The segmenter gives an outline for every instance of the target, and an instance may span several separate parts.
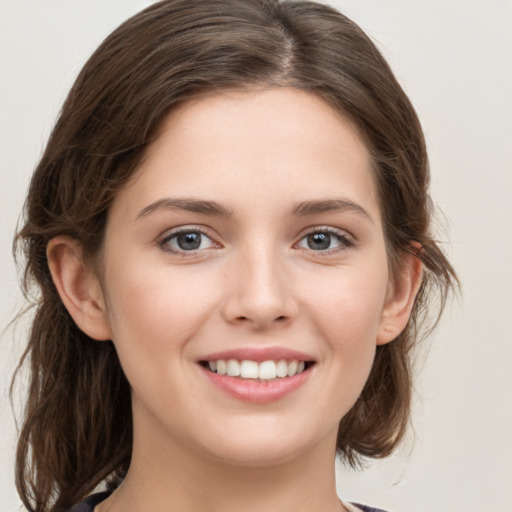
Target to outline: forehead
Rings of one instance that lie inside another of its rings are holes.
[[[160,128],[158,138],[148,149],[143,162],[127,190],[119,197],[136,210],[166,195],[211,199],[234,206],[247,206],[247,201],[257,207],[262,208],[277,201],[284,205],[314,199],[343,196],[350,200],[365,204],[365,209],[372,210],[378,216],[375,185],[372,175],[369,151],[351,122],[314,94],[290,88],[274,88],[245,92],[228,92],[202,97],[183,103],[169,114]]]

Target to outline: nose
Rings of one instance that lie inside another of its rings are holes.
[[[248,251],[237,256],[237,261],[232,263],[228,271],[228,283],[226,283],[227,296],[222,309],[222,314],[227,321],[233,324],[244,325],[256,331],[262,331],[289,324],[296,317],[298,310],[297,302],[293,292],[293,280],[286,270],[286,266],[275,250],[260,250],[256,252]]]

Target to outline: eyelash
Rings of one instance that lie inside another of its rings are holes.
[[[336,239],[339,244],[339,247],[316,250],[309,247],[301,247],[313,253],[329,254],[336,253],[349,249],[355,245],[354,240],[347,234],[331,228],[323,227],[317,227],[302,236],[295,246],[299,246],[304,241],[308,244],[308,238],[317,234],[327,235],[329,244],[332,242],[332,238]],[[182,256],[195,255],[197,252],[206,250],[200,248],[188,250],[182,248],[172,248],[169,243],[172,240],[178,240],[179,235],[185,235],[190,234],[201,235],[200,244],[203,244],[203,237],[209,240],[211,245],[221,247],[204,230],[193,226],[178,229],[166,235],[162,240],[158,242],[159,247],[168,252]]]

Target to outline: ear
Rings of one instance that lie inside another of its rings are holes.
[[[50,240],[47,247],[47,255],[49,267],[53,281],[64,305],[75,322],[84,333],[96,340],[111,340],[111,333],[107,318],[107,312],[103,295],[98,278],[91,269],[86,266],[83,260],[83,253],[81,244],[74,238],[67,236],[59,236]]]
[[[422,272],[423,266],[419,258],[411,254],[405,254],[399,270],[396,276],[391,279],[388,288],[385,305],[383,309],[377,337],[377,345],[382,345],[390,342],[397,338],[400,333],[404,330],[410,317],[414,302],[422,281]]]

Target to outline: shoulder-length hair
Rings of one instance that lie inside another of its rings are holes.
[[[166,0],[156,3],[125,22],[104,41],[84,66],[67,98],[31,182],[25,209],[25,222],[14,243],[25,259],[25,293],[37,290],[35,316],[23,360],[30,365],[31,377],[24,419],[18,443],[16,477],[18,490],[27,509],[38,512],[57,511],[83,498],[105,479],[116,487],[129,467],[132,447],[131,391],[111,342],[96,342],[80,331],[64,307],[51,278],[45,253],[49,239],[66,233],[81,243],[86,257],[94,258],[102,244],[109,207],[137,168],[148,145],[156,138],[161,122],[175,106],[191,98],[224,90],[244,90],[261,87],[291,87],[312,92],[353,122],[371,153],[382,213],[391,271],[400,272],[401,255],[412,252],[424,265],[423,279],[408,326],[392,343],[378,347],[373,368],[360,398],[340,423],[337,444],[339,456],[354,466],[363,457],[385,457],[402,438],[408,424],[412,389],[411,356],[424,323],[428,305],[435,291],[441,308],[457,276],[432,237],[428,162],[422,130],[412,105],[377,48],[357,25],[331,7],[307,1],[285,0]]]

